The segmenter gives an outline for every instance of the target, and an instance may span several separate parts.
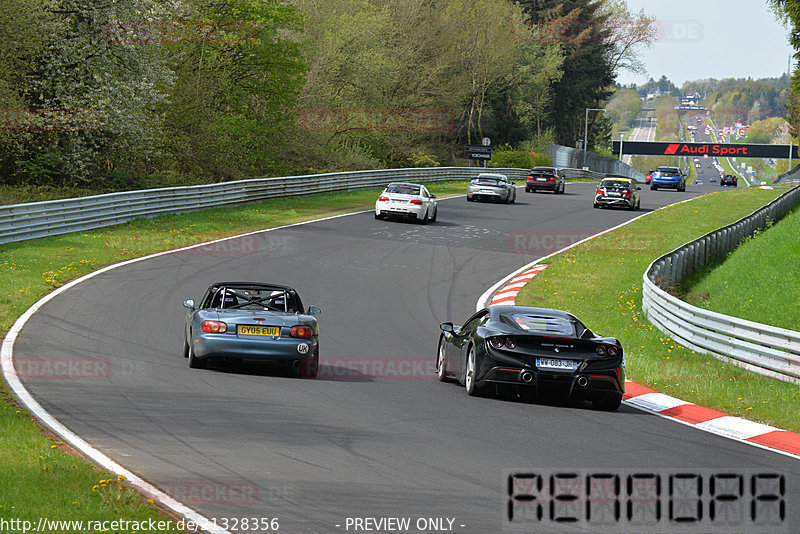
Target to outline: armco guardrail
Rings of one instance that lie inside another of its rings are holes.
[[[441,181],[470,179],[482,172],[498,172],[508,175],[511,180],[524,180],[529,169],[465,167],[436,168],[387,169],[272,178],[253,179],[207,185],[189,186],[115,193],[79,198],[23,204],[0,206],[0,243],[4,243],[98,228],[123,223],[137,218],[192,211],[214,207],[247,203],[271,198],[302,195],[323,192],[356,190],[361,188],[378,187],[392,181]]]
[[[780,175],[775,179],[774,183],[778,184],[777,183],[789,185],[795,185],[800,184],[800,165],[798,165],[786,172]]]
[[[587,152],[585,165],[581,165],[583,158],[583,151],[575,148],[552,144],[548,147],[547,151],[550,156],[554,167],[563,168],[581,168],[585,166],[597,175],[614,174],[628,177],[640,182],[644,182],[645,178],[644,174],[619,160],[615,158],[606,157],[597,155],[591,152]]]
[[[777,221],[800,201],[800,187],[796,187],[752,214],[732,224],[709,233],[655,260],[644,273],[643,294],[643,308],[650,321],[658,328],[685,346],[697,351],[731,359],[740,365],[756,372],[784,380],[800,383],[800,332],[774,327],[724,315],[695,307],[667,293],[664,289],[677,284],[706,265],[721,259],[758,230],[765,228],[769,221]]]

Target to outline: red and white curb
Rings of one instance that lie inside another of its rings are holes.
[[[711,433],[790,456],[800,458],[800,434],[729,415],[722,412],[690,403],[661,393],[627,380],[623,400],[627,404],[637,408]],[[492,297],[491,304],[515,305],[518,292],[526,284],[548,265],[535,265],[514,277]]]
[[[503,304],[507,304],[514,305],[516,297],[521,288],[549,265],[536,265],[513,278],[505,287],[494,295],[491,302],[492,305]]]
[[[630,381],[626,381],[626,392],[623,398],[627,404],[695,427],[702,430],[743,442],[756,445],[800,458],[800,434],[729,415],[722,412],[690,403],[658,392]]]

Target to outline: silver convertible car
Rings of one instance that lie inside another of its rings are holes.
[[[506,175],[493,173],[480,173],[478,177],[472,180],[468,186],[467,195],[467,201],[484,200],[495,200],[507,203],[513,203],[516,199],[516,188],[513,182],[510,183]]]
[[[239,362],[243,360],[255,360],[284,362],[296,368],[301,377],[313,378],[317,375],[319,357],[318,324],[315,316],[321,313],[320,307],[314,306],[304,307],[298,294],[294,289],[284,286],[253,282],[219,282],[209,287],[199,304],[190,298],[182,303],[187,310],[184,337],[184,354],[192,368],[205,368],[211,359]]]

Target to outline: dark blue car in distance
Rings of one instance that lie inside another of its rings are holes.
[[[655,190],[661,187],[666,188],[673,188],[679,191],[685,191],[686,184],[685,181],[685,176],[681,170],[676,167],[661,166],[652,171],[652,177],[650,182],[651,190]]]

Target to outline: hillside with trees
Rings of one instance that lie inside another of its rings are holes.
[[[620,70],[642,70],[636,52],[651,42],[655,28],[645,13],[631,13],[624,0],[405,0],[255,1],[249,0],[117,0],[108,4],[79,0],[7,0],[0,29],[0,185],[46,185],[111,190],[229,180],[257,176],[369,168],[463,164],[462,147],[486,137],[511,149],[538,150],[550,140],[572,146],[582,138],[585,107],[605,107]],[[589,146],[607,146],[612,123],[600,114],[591,117]]]

